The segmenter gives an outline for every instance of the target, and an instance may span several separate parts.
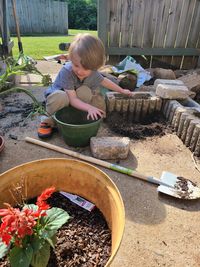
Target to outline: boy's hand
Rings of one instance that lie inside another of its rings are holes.
[[[88,121],[91,117],[92,120],[96,120],[100,117],[102,118],[105,114],[105,112],[104,111],[93,106],[90,106],[88,109],[88,113],[87,117]]]
[[[128,96],[130,96],[134,93],[128,89],[123,89],[122,93]]]

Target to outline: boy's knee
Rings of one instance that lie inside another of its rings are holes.
[[[105,100],[103,96],[99,94],[95,94],[97,95],[93,95],[91,102],[91,106],[92,105],[102,110],[106,113],[106,104]]]
[[[86,103],[90,103],[92,99],[92,92],[90,88],[87,86],[83,85],[79,87],[76,91],[77,97],[82,100],[82,101]]]
[[[67,95],[66,92],[58,90],[54,92],[47,97],[46,105],[46,109],[49,114],[52,114],[58,110],[64,107],[69,105],[69,100]]]

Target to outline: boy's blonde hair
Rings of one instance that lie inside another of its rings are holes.
[[[80,62],[83,67],[84,68],[90,70],[96,70],[101,67],[104,63],[105,59],[105,51],[104,46],[101,40],[98,38],[89,34],[86,33],[82,34],[78,34],[75,38],[73,42],[71,44],[69,50],[69,55],[70,59],[73,59],[73,55],[76,54],[80,57],[81,61]]]

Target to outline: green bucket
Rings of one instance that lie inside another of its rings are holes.
[[[65,107],[58,111],[53,115],[54,119],[56,122],[59,130],[64,139],[65,143],[70,146],[79,147],[83,147],[89,145],[91,137],[96,136],[102,120],[102,117],[97,120],[87,119],[87,112],[76,109],[70,106],[69,107]]]

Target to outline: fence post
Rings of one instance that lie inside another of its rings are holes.
[[[2,31],[2,43],[0,51],[2,57],[4,56],[6,57],[12,54],[12,51],[13,43],[14,42],[10,41],[10,36],[8,24],[8,13],[7,0],[3,0],[2,4],[2,8],[3,20],[2,18],[3,25],[1,29]]]
[[[108,35],[107,18],[107,0],[98,0],[98,12],[97,19],[98,17],[97,24],[98,36],[102,41],[105,47],[106,49],[108,45],[108,43],[107,45],[108,39]]]

